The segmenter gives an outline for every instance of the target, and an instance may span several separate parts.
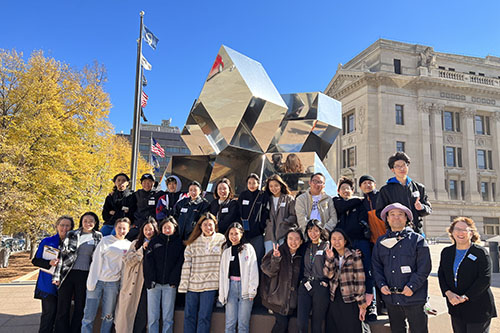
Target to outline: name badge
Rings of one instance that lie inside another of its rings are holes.
[[[308,282],[304,283],[304,286],[308,292],[309,291],[312,289],[312,284],[311,286],[310,281],[306,281]]]
[[[411,267],[409,266],[401,266],[401,272],[404,274],[411,273]]]
[[[230,259],[230,261],[234,261],[235,257],[233,256],[231,256]]]
[[[316,254],[314,255],[321,255],[319,256],[323,255],[323,250],[317,250]]]
[[[184,207],[185,208],[181,208],[180,212],[183,213],[184,213],[188,212],[188,208]]]
[[[243,200],[242,203],[242,205],[249,205],[249,200]]]
[[[155,200],[149,200],[148,203],[148,205],[155,205]]]
[[[286,202],[282,202],[280,205],[280,207],[286,207]]]
[[[418,198],[416,197],[420,197],[420,192],[418,191],[414,191],[412,194],[412,196]]]
[[[221,213],[228,213],[228,207],[224,207],[226,208],[222,208]]]
[[[86,243],[89,245],[94,245],[94,240],[93,239],[89,241]]]
[[[473,261],[474,261],[478,258],[472,254],[469,254],[467,257]]]

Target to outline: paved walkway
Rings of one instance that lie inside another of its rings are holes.
[[[34,288],[34,283],[19,278],[19,282],[7,284],[0,284],[0,333],[14,333],[37,332],[40,318],[41,306],[40,301],[33,298]],[[440,292],[437,279],[437,271],[441,249],[448,245],[439,244],[431,245],[431,252],[433,264],[433,268],[429,281],[429,292],[431,299],[431,304],[437,309],[440,314],[440,320],[434,320],[430,317],[430,324],[431,332],[441,332],[439,333],[451,332],[450,322],[448,316],[445,301]],[[500,273],[493,274],[492,284],[492,288],[496,301],[498,310],[500,310]],[[492,323],[491,332],[500,332],[500,319],[496,318]]]

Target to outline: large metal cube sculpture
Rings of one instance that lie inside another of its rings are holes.
[[[263,172],[264,178],[279,172],[292,189],[299,191],[307,188],[307,181],[312,173],[321,172],[327,176],[326,193],[335,194],[336,185],[322,162],[341,129],[341,103],[319,92],[280,95],[268,76],[261,64],[223,45],[219,51],[201,92],[190,112],[181,136],[192,153],[188,156],[174,156],[168,166],[167,171],[180,177],[184,184],[191,180],[199,180],[207,191],[212,191],[212,186],[223,177],[229,178],[233,184],[237,193],[245,189],[245,181],[248,174],[252,172],[259,174]]]

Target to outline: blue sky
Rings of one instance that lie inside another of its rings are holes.
[[[222,43],[262,63],[280,93],[323,91],[335,73],[338,63],[345,63],[379,38],[384,38],[433,46],[436,51],[484,57],[489,54],[500,57],[500,36],[498,22],[500,2],[440,1],[420,1],[416,2],[396,1],[283,1],[279,0],[185,1],[74,0],[68,1],[19,1],[3,0],[1,6],[2,10],[0,48],[21,50],[27,57],[34,50],[43,50],[45,54],[79,69],[95,60],[107,68],[108,80],[105,89],[110,95],[113,106],[108,117],[117,131],[128,133],[132,125],[136,53],[136,42],[139,31],[139,11],[145,10],[145,24],[160,40],[156,52],[144,44],[143,54],[153,66],[153,70],[146,73],[149,85],[144,89],[150,98],[145,111],[150,123],[160,123],[161,119],[172,118],[173,124],[182,128],[193,101],[197,96]]]

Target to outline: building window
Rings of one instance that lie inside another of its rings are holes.
[[[492,201],[496,201],[496,185],[493,181],[493,183],[491,183],[492,191]]]
[[[354,111],[353,111],[343,116],[343,133],[344,135],[352,132],[355,130],[355,115]]]
[[[486,182],[481,182],[480,185],[480,191],[482,198],[483,201],[489,201],[488,183]]]
[[[455,68],[448,68],[449,71],[455,71]]]
[[[475,115],[475,133],[479,135],[490,135],[490,120],[488,116],[479,115]]]
[[[402,105],[396,104],[395,107],[396,120],[396,124],[400,125],[404,125],[404,106]]]
[[[488,169],[493,170],[493,164],[492,151],[490,150],[484,150],[478,149],[480,150],[476,150],[477,164],[477,168],[480,169]]]
[[[465,181],[461,181],[460,184],[461,182],[461,196],[462,200],[465,200]]]
[[[484,229],[484,233],[487,235],[499,235],[500,233],[500,219],[498,218],[484,217],[483,220]]]
[[[476,73],[473,71],[469,71],[469,74],[475,75]]]
[[[449,180],[449,196],[451,200],[457,200],[458,198],[458,190],[457,185],[458,181],[456,180]]]
[[[393,59],[394,65],[394,71],[396,74],[400,74],[402,73],[401,70],[401,60],[399,59]]]
[[[444,111],[443,113],[443,117],[442,121],[443,125],[443,130],[448,131],[453,131],[460,132],[460,113],[458,112]]]
[[[447,69],[443,66],[438,66],[438,69],[443,70]]]
[[[450,147],[446,146],[448,147],[444,147],[444,165],[447,167],[462,167],[462,151],[460,147]]]
[[[405,152],[405,142],[400,141],[396,141],[396,151],[399,152]]]
[[[343,150],[343,157],[342,166],[343,168],[354,167],[356,164],[356,147],[352,147]]]

